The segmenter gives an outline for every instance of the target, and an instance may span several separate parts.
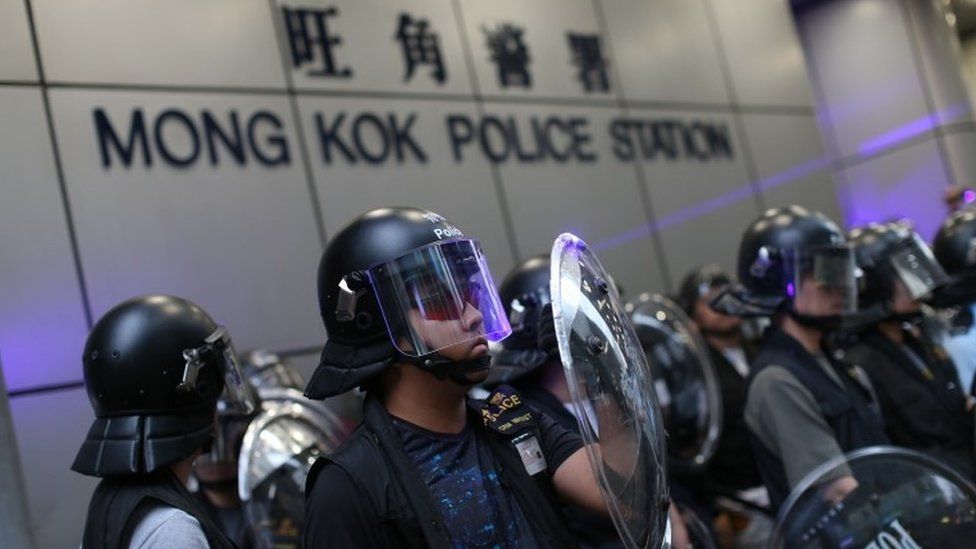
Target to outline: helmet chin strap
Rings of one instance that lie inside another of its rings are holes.
[[[786,309],[788,315],[799,324],[803,326],[820,330],[826,332],[834,331],[842,328],[845,320],[844,315],[808,315],[801,313],[795,309],[794,303],[790,302]]]
[[[436,352],[418,357],[411,357],[401,354],[400,361],[410,363],[442,380],[446,379],[465,387],[470,387],[480,382],[470,380],[467,375],[489,369],[491,358],[487,354],[481,357],[469,360],[457,361],[446,358]]]

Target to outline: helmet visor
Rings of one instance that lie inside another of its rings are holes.
[[[806,301],[815,312],[810,312],[816,316],[827,316],[851,314],[857,311],[858,273],[853,247],[846,244],[838,244],[794,249],[788,252],[785,265],[793,270],[787,278],[787,295],[796,302],[802,300]]]
[[[229,334],[225,327],[221,326],[205,340],[214,360],[220,368],[223,374],[225,384],[223,393],[218,402],[218,412],[223,415],[248,415],[254,412],[257,406],[257,399],[251,387],[244,377],[242,369]]]
[[[937,261],[929,248],[918,235],[913,233],[892,255],[889,261],[894,271],[910,293],[913,299],[921,299],[948,282],[948,277]]]
[[[483,353],[487,353],[487,342],[503,340],[512,332],[479,243],[468,238],[432,243],[388,262],[371,267],[367,273],[393,343],[400,352],[407,356],[418,357],[460,345],[468,346],[458,350],[466,358],[474,358],[475,348],[484,344]]]

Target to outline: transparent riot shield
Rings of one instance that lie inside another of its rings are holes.
[[[618,533],[626,547],[660,547],[665,540],[668,514],[668,492],[665,467],[664,431],[653,383],[640,343],[607,272],[585,242],[570,234],[563,234],[555,241],[552,253],[551,289],[553,314],[560,355],[589,459]]]
[[[830,461],[813,471],[798,484],[782,507],[769,547],[794,549],[847,547],[861,549],[887,549],[970,548],[976,543],[976,489],[947,465],[916,451],[885,446],[877,446],[858,450]]]
[[[244,436],[238,464],[238,488],[246,520],[256,548],[271,548],[300,547],[304,530],[305,504],[304,490],[306,477],[314,461],[321,455],[336,451],[345,435],[340,422],[324,403],[305,399],[300,391],[289,388],[267,388],[259,390],[262,409],[251,422]]]
[[[635,302],[625,306],[649,364],[668,437],[669,465],[689,470],[699,469],[707,464],[716,449],[721,431],[722,418],[720,387],[705,343],[693,328],[691,321],[681,309],[669,299],[661,295],[641,294]]]

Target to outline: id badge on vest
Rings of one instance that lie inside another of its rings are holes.
[[[519,455],[527,473],[532,476],[545,472],[547,468],[547,463],[541,447],[537,419],[534,412],[524,402],[521,396],[510,386],[500,384],[481,405],[480,412],[485,426],[508,439]]]

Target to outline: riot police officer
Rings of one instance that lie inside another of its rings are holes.
[[[90,502],[83,543],[84,548],[149,547],[234,547],[184,487],[195,459],[214,441],[216,404],[222,392],[241,415],[253,412],[254,400],[241,381],[241,373],[228,333],[195,304],[177,297],[156,295],[126,300],[106,313],[96,324],[86,340],[83,357],[85,384],[96,418],[71,467],[77,472],[102,478]]]
[[[708,480],[716,493],[725,497],[723,508],[731,508],[721,514],[735,517],[726,521],[736,527],[736,544],[741,547],[763,546],[773,525],[766,509],[769,504],[769,497],[760,477],[751,449],[744,418],[747,381],[756,351],[743,335],[741,317],[722,314],[712,309],[709,304],[716,296],[734,283],[734,276],[720,266],[712,264],[694,269],[685,276],[679,288],[677,302],[694,322],[705,342],[721,390],[722,426],[718,446],[707,467]]]
[[[577,433],[580,421],[593,421],[592,413],[582,419],[577,415],[558,348],[550,293],[551,259],[547,254],[528,258],[517,265],[505,276],[499,288],[499,294],[512,328],[512,334],[501,342],[501,349],[494,353],[491,371],[485,385],[490,386],[501,382],[510,383],[532,405],[567,429]],[[570,530],[582,547],[616,547],[624,545],[610,518],[578,506],[568,505],[564,509]],[[672,529],[672,543],[679,548],[690,544],[685,518],[672,502],[669,513]],[[702,535],[710,535],[706,528]]]
[[[489,372],[488,342],[501,340],[511,332],[479,244],[437,213],[411,208],[383,208],[362,215],[332,237],[321,259],[318,281],[320,310],[329,336],[320,363],[306,389],[306,396],[319,399],[360,387],[366,391],[363,422],[338,452],[317,462],[308,476],[306,547],[445,547],[453,545],[574,546],[558,511],[555,495],[595,510],[606,509],[579,437],[532,410],[513,392],[497,392],[485,402],[466,401],[465,394]]]
[[[550,259],[546,254],[528,258],[517,265],[505,276],[499,287],[500,298],[512,328],[512,334],[501,342],[502,349],[493,355],[492,368],[486,384],[509,383],[532,405],[570,431],[578,431],[577,419],[571,410],[572,401],[560,359],[553,329],[550,290]],[[570,505],[564,511],[570,531],[583,547],[615,547],[621,544],[610,518]]]
[[[950,277],[950,282],[937,290],[933,304],[946,310],[951,324],[949,334],[944,343],[954,362],[963,390],[976,395],[976,331],[973,327],[976,316],[976,210],[969,209],[956,212],[945,221],[938,231],[933,246],[934,255]]]
[[[874,321],[854,335],[844,358],[867,370],[878,396],[884,416],[887,433],[894,444],[919,450],[943,460],[970,480],[976,480],[976,449],[974,445],[971,406],[960,387],[954,366],[938,342],[929,341],[917,327],[922,314],[920,301],[946,282],[946,276],[927,246],[914,232],[902,226],[890,223],[869,225],[851,232],[850,239],[855,248],[858,265],[866,277],[859,298],[859,309],[873,312]]]
[[[761,477],[768,490],[772,507],[777,510],[793,487],[819,464],[853,449],[887,442],[878,407],[865,372],[836,358],[825,346],[825,335],[840,327],[846,315],[856,311],[856,268],[853,253],[836,224],[822,214],[796,206],[768,210],[748,227],[740,244],[738,262],[739,285],[722,293],[712,306],[724,313],[773,317],[755,361],[747,390],[745,417]],[[846,476],[836,479],[823,495],[832,500],[856,488],[854,477]]]

